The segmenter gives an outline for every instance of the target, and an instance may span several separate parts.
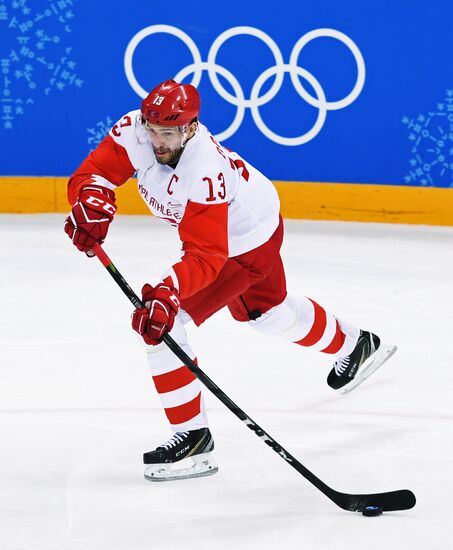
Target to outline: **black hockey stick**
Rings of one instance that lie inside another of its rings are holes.
[[[280,445],[225,394],[198,366],[169,335],[165,333],[163,340],[172,351],[223,404],[282,458],[330,499],[342,509],[361,512],[367,507],[371,506],[378,507],[383,511],[405,510],[414,507],[416,502],[415,495],[409,490],[402,490],[373,494],[351,494],[338,492],[327,485],[304,466],[293,456]],[[131,288],[99,244],[93,250],[101,262],[131,302],[136,307],[144,307],[143,303]]]

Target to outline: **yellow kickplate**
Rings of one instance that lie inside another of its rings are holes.
[[[299,219],[377,222],[440,225],[453,225],[453,189],[398,186],[367,184],[311,183],[274,181],[280,197],[282,214],[286,218]],[[5,176],[0,178],[0,213],[28,213],[67,212],[69,208],[66,196],[67,177],[39,177]],[[148,209],[138,194],[136,180],[132,179],[117,191],[119,214],[150,214]]]

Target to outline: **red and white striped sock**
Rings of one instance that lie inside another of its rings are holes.
[[[340,357],[344,357],[350,354],[354,348],[357,342],[359,334],[359,329],[339,320],[339,319],[327,311],[315,301],[309,298],[304,298],[299,300],[299,316],[297,326],[299,333],[295,342],[300,345],[306,347],[311,347],[324,353],[336,355]]]
[[[147,359],[154,383],[171,428],[175,432],[194,430],[208,426],[208,422],[199,380],[164,343],[159,345],[147,347]],[[175,327],[171,334],[187,355],[196,362],[195,355],[187,343],[184,327],[179,322],[175,322]]]
[[[327,311],[321,306],[309,298],[296,298],[288,294],[284,301],[270,310],[254,321],[250,321],[250,325],[258,331],[268,335],[278,335],[302,346],[309,347],[328,354],[344,357],[350,354],[356,345],[360,333],[359,329],[339,319]]]

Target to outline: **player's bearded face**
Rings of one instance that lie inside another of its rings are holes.
[[[147,131],[150,138],[157,161],[161,164],[173,164],[178,162],[183,151],[183,146],[187,139],[187,126],[167,127],[162,127],[157,125],[153,125],[145,121],[144,126]]]

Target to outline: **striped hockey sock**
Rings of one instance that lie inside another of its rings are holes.
[[[288,294],[283,302],[265,313],[256,320],[248,322],[254,329],[266,335],[278,335],[297,344],[340,357],[344,357],[350,354],[358,341],[360,330],[336,317],[310,298],[297,298]]]
[[[148,350],[147,358],[155,386],[172,430],[178,432],[194,430],[208,426],[207,417],[203,400],[200,383],[194,374],[175,356],[171,350],[164,345]],[[186,344],[182,348],[193,359],[195,355]]]

